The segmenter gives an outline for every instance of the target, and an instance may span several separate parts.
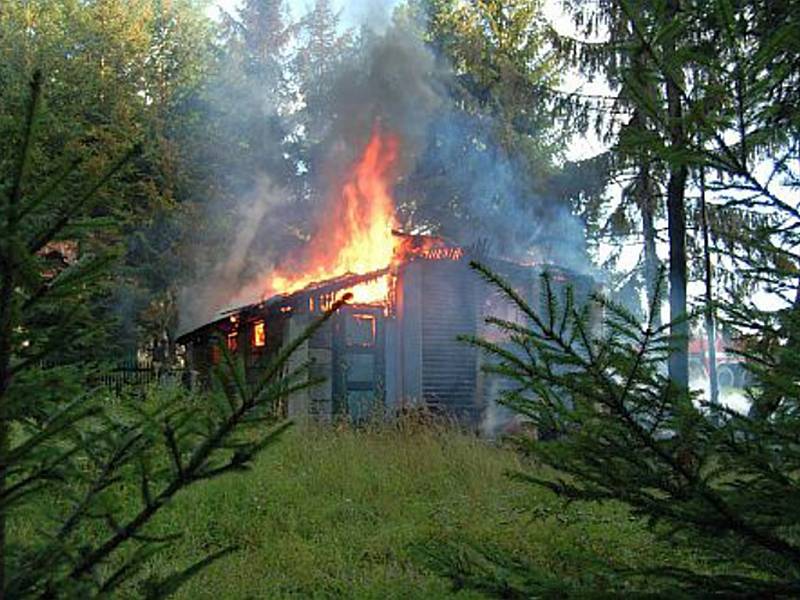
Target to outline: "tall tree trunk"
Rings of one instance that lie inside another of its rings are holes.
[[[670,380],[681,389],[688,389],[688,342],[689,326],[687,316],[687,269],[686,246],[685,195],[688,168],[681,154],[686,148],[687,142],[683,119],[683,103],[680,83],[682,79],[678,73],[667,74],[666,88],[670,144],[672,155],[669,165],[669,178],[667,188],[667,201],[669,244],[670,316],[672,323],[671,333],[674,338],[673,348],[668,365]],[[677,17],[679,5],[677,0],[669,0],[667,4],[666,19],[665,24],[669,24]],[[670,34],[669,38],[666,42],[664,56],[671,58],[675,55],[676,45],[674,35]]]
[[[653,186],[651,184],[650,167],[649,162],[642,165],[639,176],[640,182],[637,191],[640,197],[636,199],[641,212],[644,244],[644,258],[645,280],[648,297],[652,298],[655,293],[660,264],[657,253],[656,246],[655,211],[655,201]],[[660,311],[657,312],[654,323],[656,327],[660,327],[661,323]]]
[[[705,193],[705,168],[701,166],[700,171],[701,224],[702,228],[704,249],[705,293],[706,297],[705,323],[708,351],[708,370],[710,385],[710,403],[719,404],[719,388],[717,370],[715,322],[713,296],[713,277],[710,254],[710,244],[707,207]]]
[[[633,188],[635,201],[641,214],[644,246],[644,278],[648,298],[654,298],[660,273],[660,262],[656,251],[657,246],[655,222],[658,197],[658,190],[654,184],[653,175],[652,153],[647,149],[640,146],[634,148],[638,170]],[[647,75],[649,68],[647,51],[640,45],[633,55],[632,68],[632,75],[639,93],[655,106],[659,94],[651,79]],[[646,110],[640,106],[635,109],[628,126],[632,131],[637,131],[642,135],[647,135],[650,128]],[[654,316],[655,327],[661,327],[661,315],[659,309]],[[628,35],[635,37],[636,33],[633,29]]]

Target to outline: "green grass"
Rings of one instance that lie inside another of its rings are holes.
[[[507,472],[522,468],[517,455],[464,434],[439,431],[338,431],[320,428],[295,428],[258,460],[252,472],[203,483],[184,493],[149,528],[149,533],[183,532],[183,538],[147,566],[144,576],[161,576],[176,568],[184,567],[210,552],[235,543],[240,549],[201,572],[178,593],[179,598],[244,598],[329,597],[402,598],[480,597],[474,592],[454,591],[449,581],[431,571],[421,549],[437,542],[461,547],[473,544],[494,547],[566,581],[588,581],[598,577],[597,560],[621,567],[665,563],[672,553],[618,506],[574,505],[566,507],[548,492],[508,478]]]
[[[454,591],[452,582],[432,569],[431,556],[439,548],[491,548],[551,577],[551,581],[583,584],[602,589],[610,585],[607,567],[640,568],[647,565],[684,564],[698,559],[655,540],[642,523],[616,504],[565,504],[549,492],[508,477],[509,472],[533,470],[513,452],[460,432],[416,426],[402,432],[389,426],[365,431],[299,426],[288,431],[277,444],[265,450],[248,473],[228,475],[195,485],[177,496],[146,528],[147,535],[182,534],[181,538],[146,564],[140,577],[125,586],[124,596],[141,597],[146,578],[161,578],[231,544],[239,549],[216,562],[189,581],[176,595],[180,598],[269,598],[314,597],[403,598],[480,597],[476,591]],[[66,506],[57,496],[28,505],[11,517],[9,538],[32,540],[43,523],[42,515]],[[132,511],[139,491],[134,481],[119,485],[115,492]]]

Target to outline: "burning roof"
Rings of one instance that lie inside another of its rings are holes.
[[[294,311],[302,303],[308,312],[327,309],[346,294],[351,294],[351,305],[379,307],[388,315],[393,311],[398,273],[408,263],[415,260],[461,260],[466,256],[463,249],[439,236],[410,234],[398,231],[392,192],[399,154],[399,138],[376,122],[369,139],[359,156],[344,174],[342,183],[337,193],[331,195],[310,240],[298,254],[287,259],[260,278],[257,286],[262,292],[259,301],[218,312],[216,318],[198,330],[202,330],[235,314],[256,311]]]
[[[382,307],[387,314],[393,309],[394,289],[398,272],[404,265],[415,260],[460,260],[465,258],[465,252],[461,247],[450,244],[442,238],[437,236],[407,234],[393,229],[390,233],[393,239],[393,253],[388,266],[366,273],[347,273],[319,281],[313,281],[300,289],[277,294],[249,304],[226,308],[218,312],[215,319],[199,329],[205,329],[228,319],[232,316],[253,311],[265,312],[280,311],[287,312],[295,309],[300,305],[312,312],[316,310],[325,310],[346,294],[352,294],[351,305]],[[190,334],[186,332],[180,336],[179,341]],[[308,306],[309,298],[317,298],[317,301],[311,300],[312,305]]]

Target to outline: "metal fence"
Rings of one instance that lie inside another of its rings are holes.
[[[149,361],[127,360],[119,363],[111,369],[102,372],[96,379],[96,383],[118,393],[131,388],[141,388],[158,383],[171,382],[183,382],[187,374],[186,368],[167,368]]]

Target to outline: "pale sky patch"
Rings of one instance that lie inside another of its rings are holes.
[[[392,9],[400,1],[396,0],[332,0],[332,8],[341,14],[343,25],[347,27],[355,27],[361,23],[379,21],[388,17]],[[286,3],[293,18],[309,13],[314,5],[314,0],[288,0]],[[209,9],[209,14],[216,17],[219,8],[233,14],[240,4],[241,0],[216,0]]]

